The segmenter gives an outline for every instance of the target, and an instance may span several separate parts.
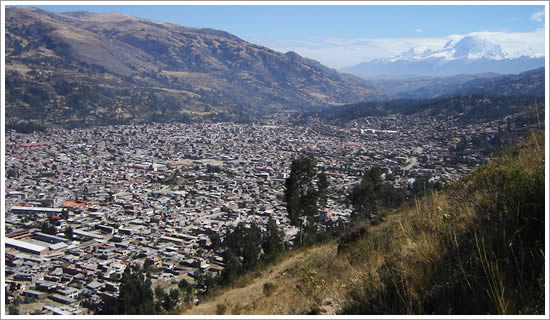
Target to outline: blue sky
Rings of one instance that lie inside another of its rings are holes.
[[[394,55],[411,47],[438,49],[448,40],[454,37],[475,33],[482,35],[496,42],[501,41],[504,51],[525,50],[528,46],[530,51],[544,54],[544,5],[404,5],[283,5],[277,6],[255,5],[153,5],[141,6],[135,5],[89,5],[35,6],[57,12],[82,10],[94,12],[119,12],[154,20],[165,21],[187,26],[213,28],[227,31],[245,40],[283,51],[293,50],[335,68],[338,68],[374,58]]]

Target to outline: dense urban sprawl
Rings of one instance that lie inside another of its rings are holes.
[[[461,125],[458,118],[396,115],[384,117],[369,117],[351,121],[343,128],[313,119],[307,126],[292,125],[294,114],[281,113],[255,124],[222,123],[121,125],[67,130],[56,129],[28,134],[6,131],[5,254],[6,289],[9,304],[16,299],[27,299],[26,313],[88,314],[87,304],[101,300],[102,295],[117,296],[121,276],[126,266],[152,261],[159,272],[151,274],[153,284],[168,287],[183,278],[192,283],[197,271],[219,274],[224,266],[220,253],[210,249],[211,234],[220,234],[241,222],[264,226],[271,216],[285,233],[286,242],[292,244],[298,229],[289,223],[283,198],[285,181],[289,174],[291,161],[303,153],[314,154],[318,166],[327,172],[330,182],[328,207],[320,212],[319,221],[348,220],[352,210],[346,198],[351,188],[359,182],[365,170],[375,165],[382,167],[384,182],[398,188],[408,188],[421,176],[444,183],[455,180],[486,160],[486,151],[482,146],[495,139],[506,122]],[[49,233],[42,227],[49,221],[54,221],[55,230]],[[477,147],[473,137],[486,139]]]

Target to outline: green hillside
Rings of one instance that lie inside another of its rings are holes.
[[[233,288],[222,291],[197,306],[188,306],[180,312],[187,314],[446,314],[544,314],[544,288],[545,184],[544,134],[532,135],[523,142],[500,153],[497,159],[475,170],[460,181],[411,203],[405,208],[388,212],[384,221],[375,226],[365,223],[355,226],[337,241],[292,251],[261,270],[235,282]]]

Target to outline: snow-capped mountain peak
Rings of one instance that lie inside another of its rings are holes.
[[[492,60],[498,60],[506,58],[506,55],[500,46],[479,38],[470,36],[466,36],[459,41],[453,46],[454,52],[453,57],[456,59],[477,59],[484,58]]]
[[[443,46],[436,50],[420,47],[412,48],[390,58],[378,58],[340,70],[367,78],[379,76],[447,76],[451,75],[493,72],[498,73],[519,73],[524,71],[545,66],[545,55],[536,55],[534,49],[528,46],[520,50],[516,48],[513,54],[504,51],[501,46],[478,36],[467,35],[462,37],[450,38]]]
[[[410,60],[418,60],[423,59],[429,56],[434,53],[433,51],[427,48],[426,48],[420,47],[422,48],[411,48],[407,51],[406,51],[395,57],[393,58],[395,59]]]
[[[465,59],[474,60],[485,58],[491,60],[497,60],[506,59],[509,55],[504,52],[500,46],[489,41],[473,36],[466,36],[457,41],[449,40],[442,49],[434,51],[424,48],[410,49],[390,59],[393,61],[402,60],[417,61],[429,58],[435,58],[447,60]]]
[[[447,48],[452,48],[452,46],[454,42],[453,40],[449,40],[449,42],[448,40],[444,47],[444,49]]]

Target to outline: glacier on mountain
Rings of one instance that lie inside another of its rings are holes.
[[[500,45],[491,42],[474,36],[467,36],[457,41],[449,40],[442,49],[433,51],[427,48],[411,48],[407,51],[388,59],[384,59],[387,61],[394,61],[403,60],[416,61],[433,58],[449,60],[464,59],[479,59],[483,58],[493,60],[499,60],[509,58],[512,56],[504,52]]]
[[[528,47],[518,50],[513,54],[504,51],[500,45],[474,35],[470,35],[447,41],[441,49],[434,50],[424,47],[411,48],[393,57],[375,59],[339,70],[367,78],[381,76],[447,76],[459,74],[468,74],[488,72],[510,74],[514,74],[544,66],[544,58],[533,54],[534,50]]]

